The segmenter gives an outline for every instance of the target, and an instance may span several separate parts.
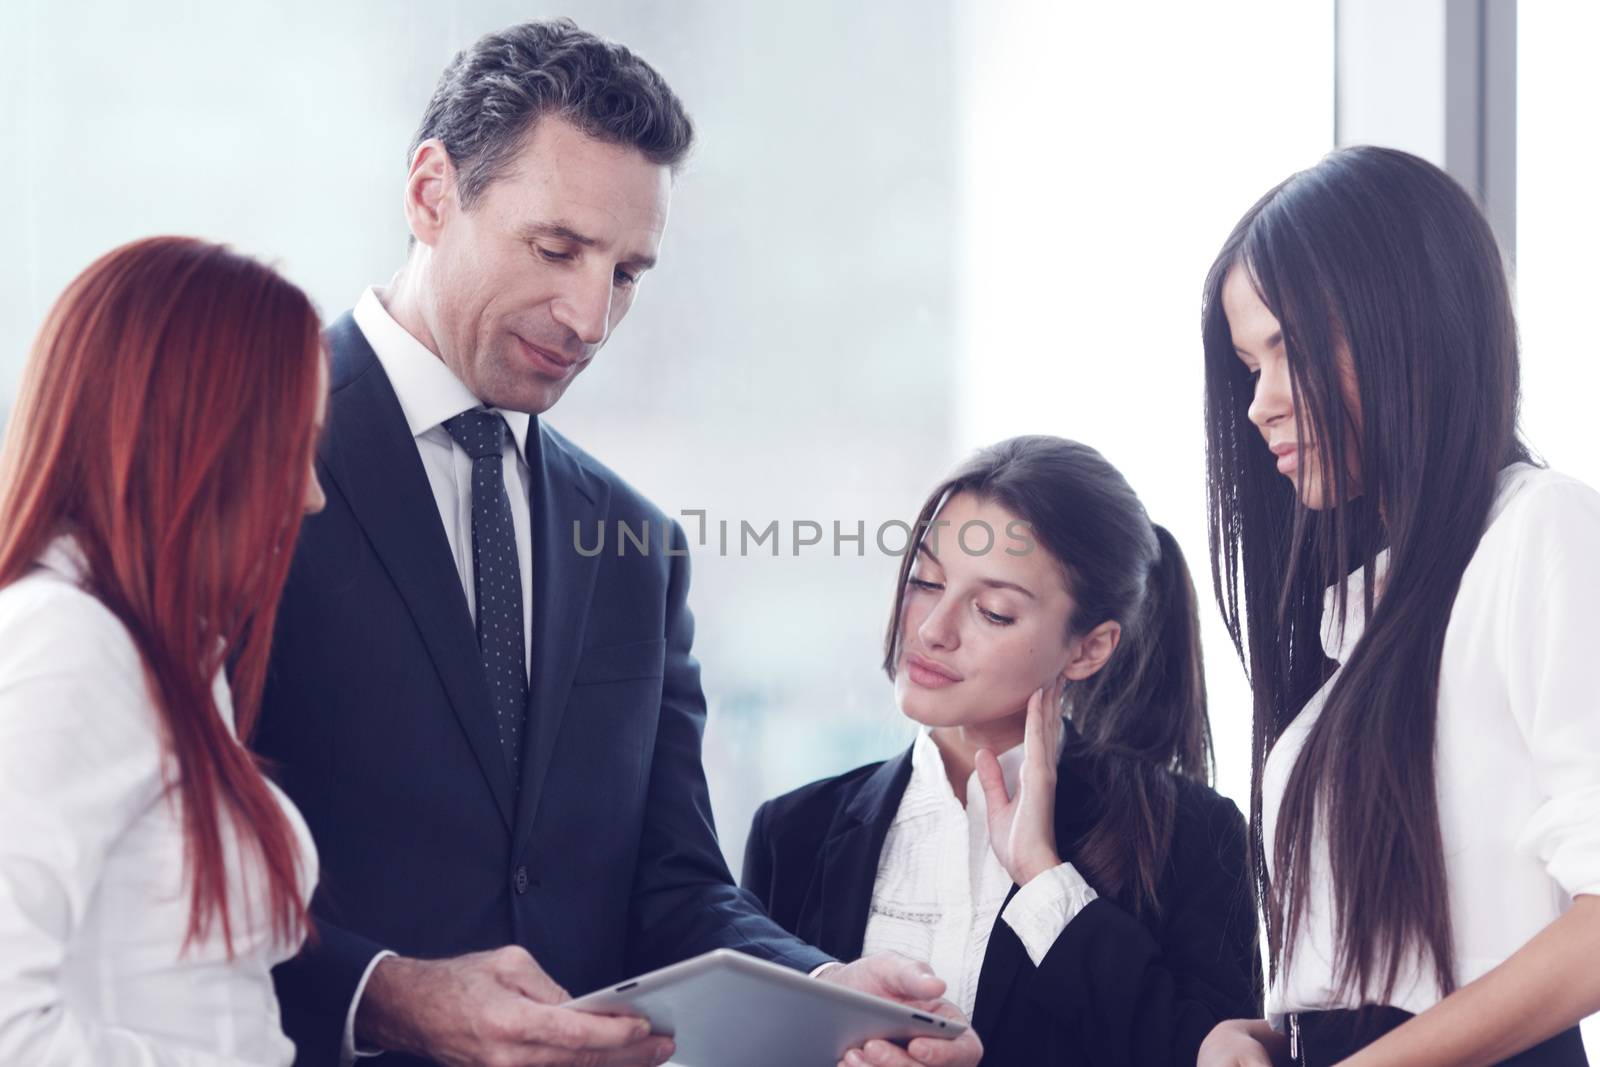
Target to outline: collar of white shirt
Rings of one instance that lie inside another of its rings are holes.
[[[1363,600],[1367,577],[1366,568],[1360,568],[1346,580],[1346,612],[1342,632],[1336,606],[1337,583],[1326,588],[1321,631],[1321,642],[1328,657],[1342,664],[1346,661],[1363,634],[1366,621]],[[1529,464],[1518,462],[1504,467],[1497,476],[1496,493],[1486,525],[1492,524],[1509,503],[1526,472],[1535,469]],[[1376,576],[1375,596],[1381,593],[1389,569],[1390,549],[1384,548],[1375,557],[1373,571]]]
[[[442,360],[400,325],[387,310],[374,287],[368,287],[356,303],[351,315],[376,354],[393,388],[413,436],[419,437],[461,412],[481,406],[481,402]],[[495,408],[505,419],[511,430],[519,455],[527,462],[526,444],[531,422],[531,416],[525,412]]]
[[[1366,624],[1364,602],[1367,574],[1364,566],[1351,574],[1344,583],[1346,600],[1343,626],[1336,608],[1337,583],[1328,587],[1325,592],[1320,636],[1325,655],[1340,663],[1345,662],[1361,638]],[[1373,569],[1376,576],[1375,596],[1381,592],[1387,573],[1390,552],[1386,547],[1375,557]]]
[[[52,572],[78,587],[83,587],[88,576],[88,562],[82,546],[74,535],[60,534],[53,538],[36,559],[36,565]]]
[[[88,557],[79,538],[72,533],[62,533],[55,536],[36,557],[34,565],[79,589],[89,592],[90,568]],[[213,695],[218,709],[230,733],[235,733],[236,726],[230,688],[224,670],[219,670],[213,682]],[[224,652],[225,646],[219,637],[216,647],[219,653]]]
[[[927,727],[918,730],[911,752],[912,772],[909,788],[925,794],[937,794],[952,800],[956,799],[947,775],[942,753]],[[1008,794],[1014,797],[1017,790],[1024,753],[1024,745],[1018,744],[997,755]],[[981,811],[986,807],[980,782],[975,772],[967,779],[965,805],[969,811]],[[1058,761],[1065,738],[1065,729],[1058,739],[1056,756]],[[909,814],[908,808],[902,805],[901,812]]]

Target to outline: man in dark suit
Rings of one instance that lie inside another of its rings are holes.
[[[392,1050],[388,1063],[653,1065],[672,1050],[640,1021],[591,1016],[559,1006],[566,998],[717,947],[731,947],[854,987],[917,1002],[938,996],[944,984],[907,961],[884,957],[843,965],[786,934],[733,884],[715,838],[699,751],[705,708],[693,656],[683,531],[617,476],[538,420],[591,360],[629,308],[641,276],[653,266],[666,222],[674,169],[690,147],[691,123],[657,72],[626,50],[560,21],[522,25],[482,39],[444,71],[414,142],[403,206],[413,242],[406,265],[386,289],[372,289],[327,331],[332,360],[329,424],[317,461],[329,504],[302,532],[278,618],[273,661],[256,743],[311,825],[323,861],[313,946],[276,973],[285,1026],[304,1065],[348,1062],[368,1051]],[[973,1065],[980,1052],[973,1037],[890,1050],[875,1063]],[[578,548],[622,523],[647,541],[596,555]]]

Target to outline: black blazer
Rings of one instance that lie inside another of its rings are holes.
[[[1244,821],[1232,803],[1199,784],[1179,780],[1176,824],[1169,861],[1159,884],[1160,917],[1140,919],[1096,884],[1100,897],[1072,919],[1037,969],[1012,929],[997,917],[981,970],[972,1023],[986,1046],[984,1065],[1193,1066],[1200,1043],[1220,1019],[1260,1017],[1262,991]],[[784,927],[843,960],[860,955],[881,849],[911,774],[910,750],[892,759],[809,785],[763,804],[753,820],[742,882]],[[1095,819],[1096,799],[1088,783],[1089,755],[1070,742],[1061,759],[1056,811],[1059,854],[1069,861]]]
[[[808,971],[829,959],[776,927],[734,884],[716,840],[700,757],[705,708],[686,600],[689,575],[682,530],[618,477],[537,419],[526,444],[532,479],[532,676],[520,791],[515,790],[498,740],[472,619],[417,448],[383,368],[352,318],[345,314],[327,333],[332,355],[330,414],[316,464],[328,498],[326,509],[305,522],[279,613],[256,745],[311,827],[322,860],[314,945],[274,972],[285,1025],[303,1065],[336,1064],[353,991],[375,953],[384,948],[417,957],[442,957],[512,944],[525,946],[556,981],[578,994],[713,948],[730,947]],[[648,523],[649,554],[618,538],[619,520],[636,533]],[[584,556],[574,544],[593,549],[599,523],[606,524],[606,551]],[[385,1064],[419,1062],[391,1053]]]

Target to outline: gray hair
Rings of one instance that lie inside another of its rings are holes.
[[[561,18],[524,23],[483,37],[454,57],[441,75],[408,151],[408,162],[425,139],[438,138],[457,170],[460,201],[466,208],[501,174],[540,118],[553,113],[589,136],[606,142],[636,148],[651,162],[677,169],[692,147],[693,126],[678,97],[653,68],[626,48],[579,29],[570,19]]]

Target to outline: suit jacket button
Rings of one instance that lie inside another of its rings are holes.
[[[513,883],[516,893],[520,895],[524,894],[528,891],[530,879],[528,870],[525,865],[519,865],[515,870]]]

